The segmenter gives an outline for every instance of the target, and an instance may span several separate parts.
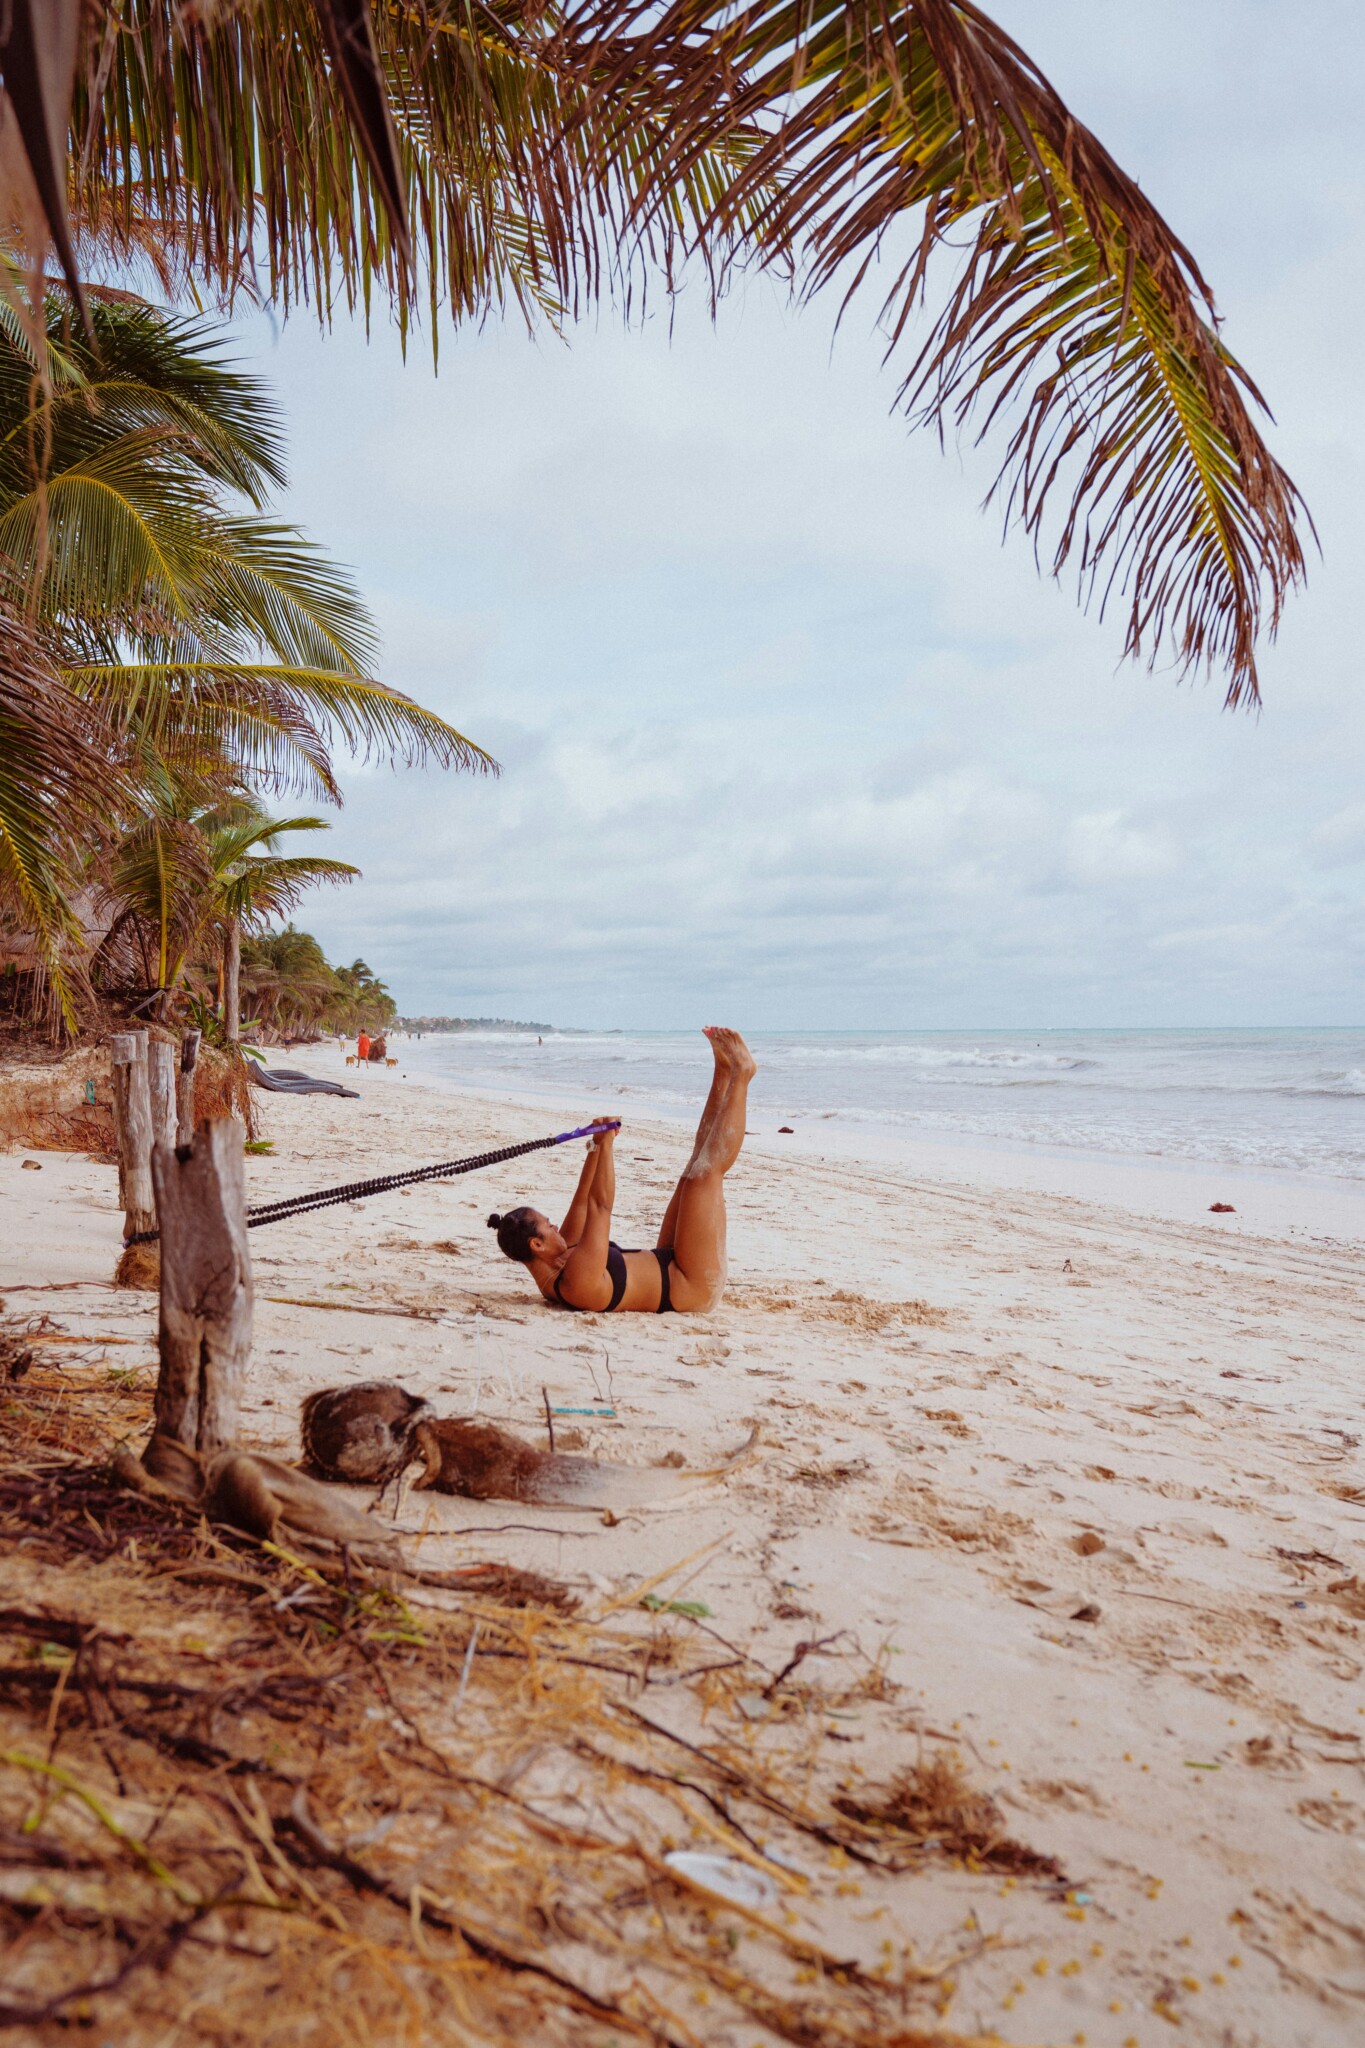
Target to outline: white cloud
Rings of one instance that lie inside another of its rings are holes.
[[[1365,803],[1356,803],[1344,807],[1318,825],[1312,833],[1312,843],[1319,861],[1324,865],[1340,865],[1365,860]]]

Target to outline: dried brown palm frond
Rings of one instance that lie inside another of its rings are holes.
[[[664,12],[603,0],[569,15],[570,62],[597,76],[593,115],[607,119],[625,80],[671,68],[679,116],[670,137],[673,174],[684,174],[731,122],[766,138],[734,172],[705,227],[735,261],[790,264],[804,298],[830,285],[849,297],[888,255],[895,265],[881,308],[891,354],[963,241],[946,301],[901,384],[901,399],[920,421],[1009,437],[993,491],[1058,573],[1073,562],[1085,597],[1127,597],[1127,654],[1228,670],[1228,703],[1257,700],[1255,647],[1262,630],[1273,635],[1288,589],[1303,577],[1299,493],[1266,447],[1253,415],[1267,410],[1257,388],[1220,339],[1212,293],[1189,249],[1018,45],[971,0],[784,0],[742,9],[686,0]],[[1054,501],[1063,508],[1052,539],[1043,536]]]
[[[444,302],[458,319],[511,303],[533,314],[570,308],[622,273],[623,248],[638,246],[646,216],[648,252],[666,268],[690,244],[748,145],[730,123],[673,184],[664,209],[647,206],[672,109],[648,66],[621,90],[634,109],[630,132],[605,154],[599,125],[583,122],[590,83],[542,54],[544,11],[513,0],[414,0],[378,8],[340,0],[223,0],[211,10],[187,10],[175,0],[105,0],[78,80],[71,127],[77,216],[98,222],[116,245],[143,212],[172,223],[193,272],[230,297],[248,280],[282,308],[310,298],[328,316],[337,300],[369,309],[374,291],[391,300],[401,321]]]

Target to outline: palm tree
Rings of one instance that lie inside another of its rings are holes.
[[[220,342],[202,323],[171,319],[140,303],[100,304],[92,312],[93,340],[69,335],[68,309],[54,299],[47,308],[46,382],[35,379],[35,354],[22,333],[0,331],[0,550],[27,595],[27,609],[61,652],[60,671],[74,692],[111,725],[159,748],[219,746],[246,772],[337,800],[328,742],[338,733],[348,745],[454,766],[488,768],[488,756],[446,722],[374,679],[375,629],[350,577],[293,528],[262,516],[267,493],[285,482],[279,418],[260,381],[230,367]],[[241,512],[225,502],[231,492],[247,504]]]
[[[244,933],[294,907],[308,888],[322,881],[338,883],[351,880],[361,871],[348,863],[315,855],[281,856],[276,850],[280,837],[291,832],[329,830],[328,821],[312,816],[273,818],[255,800],[243,799],[197,821],[206,838],[215,887],[216,917],[222,933],[221,996],[224,1036],[235,1043],[240,1033],[240,988],[241,944]]]
[[[351,967],[332,968],[313,935],[297,931],[291,923],[283,931],[244,937],[242,948],[242,983],[260,1019],[269,1029],[298,1033],[312,1028],[349,1032],[360,1028],[381,1029],[396,1015],[396,1005],[383,983],[359,959]]]
[[[25,655],[10,662],[0,713],[5,760],[0,772],[0,909],[31,934],[69,1023],[73,1020],[71,881],[75,843],[89,849],[122,824],[118,872],[143,908],[180,878],[188,888],[203,854],[188,819],[247,781],[340,801],[331,752],[337,736],[353,750],[489,770],[490,758],[445,721],[373,678],[374,626],[349,577],[293,529],[263,516],[268,490],[284,481],[279,421],[260,382],[234,370],[203,323],[171,319],[136,301],[94,304],[91,339],[71,332],[70,306],[50,298],[42,345],[0,311],[0,634]],[[160,936],[145,978],[167,986],[173,917],[155,919]],[[93,809],[76,805],[80,788],[97,797]]]
[[[48,59],[39,122],[25,73],[14,71],[23,138],[67,269],[61,154],[49,146],[69,99],[75,217],[117,255],[134,252],[153,218],[190,273],[226,299],[259,285],[281,308],[390,303],[404,328],[425,308],[435,341],[442,306],[459,319],[509,304],[566,317],[605,291],[634,304],[649,279],[670,291],[694,254],[718,292],[743,267],[778,267],[801,293],[856,290],[889,257],[883,313],[891,351],[899,351],[925,293],[943,293],[927,338],[904,372],[900,394],[916,419],[997,437],[1004,451],[996,486],[1007,523],[1021,525],[1055,572],[1073,565],[1084,597],[1124,599],[1128,653],[1226,669],[1229,702],[1256,699],[1256,643],[1303,572],[1297,491],[1263,444],[1258,390],[1221,340],[1211,292],[1193,255],[1022,50],[973,0],[562,0],[474,9],[464,0],[221,0],[210,10],[167,0],[89,0],[89,32],[76,55],[83,0],[9,0],[15,34],[43,37]]]

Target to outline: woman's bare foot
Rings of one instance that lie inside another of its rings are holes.
[[[703,1027],[703,1035],[707,1037],[718,1073],[728,1074],[730,1067],[730,1052],[726,1042],[728,1034],[725,1028],[712,1025]]]
[[[724,1065],[737,1077],[749,1081],[757,1071],[756,1062],[749,1048],[739,1033],[729,1027],[709,1026],[705,1030],[718,1066]]]

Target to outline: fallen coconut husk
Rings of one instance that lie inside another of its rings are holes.
[[[430,1415],[430,1404],[391,1381],[367,1381],[348,1387],[318,1390],[306,1398],[300,1409],[300,1433],[305,1463],[317,1477],[339,1483],[385,1486],[402,1472],[415,1456],[413,1439],[417,1424]]]
[[[115,1287],[145,1292],[158,1292],[160,1285],[160,1244],[154,1241],[147,1243],[126,1244],[115,1267],[114,1282]]]
[[[430,1489],[477,1499],[503,1499],[545,1506],[556,1505],[617,1511],[669,1501],[691,1492],[698,1484],[727,1474],[750,1452],[757,1440],[756,1430],[722,1463],[706,1470],[632,1467],[570,1453],[542,1451],[496,1425],[469,1420],[425,1419],[416,1426],[415,1451],[424,1462],[424,1472],[414,1483],[414,1490]]]

